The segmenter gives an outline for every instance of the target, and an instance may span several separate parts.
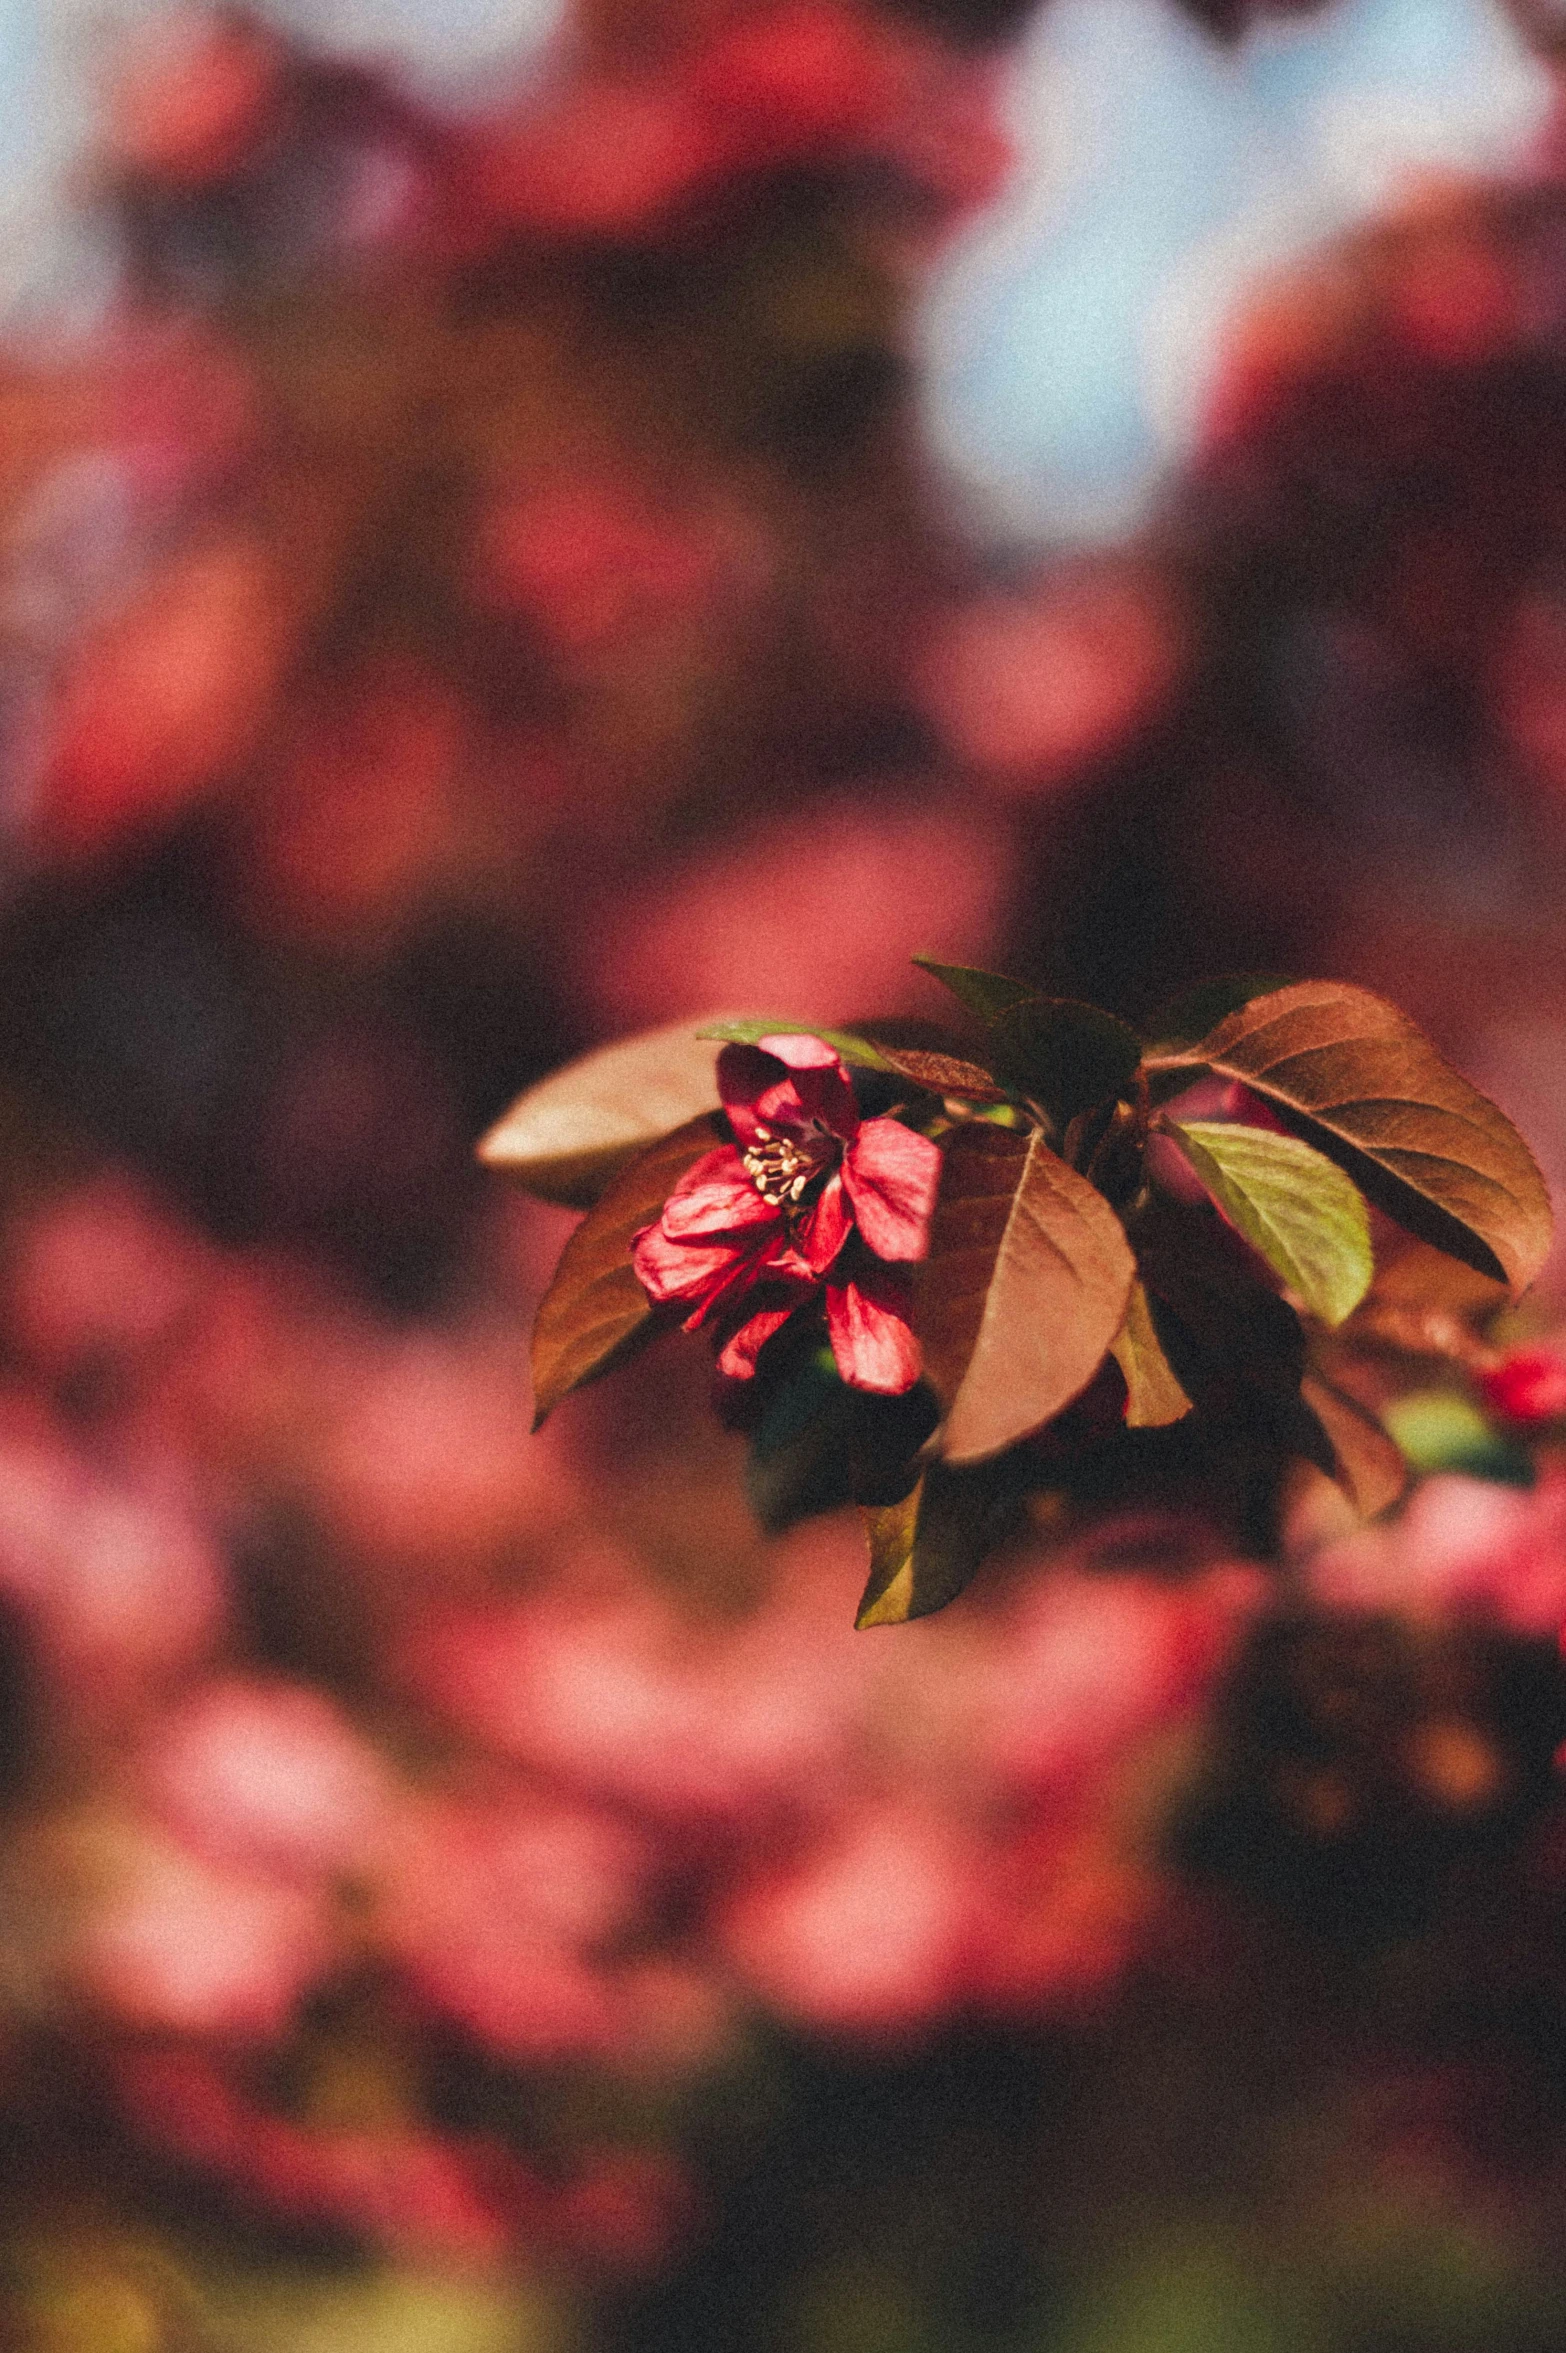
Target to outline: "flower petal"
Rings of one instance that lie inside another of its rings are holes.
[[[733,1146],[724,1146],[700,1157],[672,1192],[665,1205],[661,1221],[664,1234],[674,1240],[718,1236],[781,1220],[782,1212],[762,1196],[746,1170],[740,1152]]]
[[[769,1040],[767,1048],[730,1043],[718,1056],[717,1074],[721,1100],[742,1147],[756,1141],[758,1125],[765,1125],[773,1134],[800,1135],[824,1129],[846,1143],[857,1131],[860,1117],[847,1071],[834,1051],[815,1038],[782,1034]]]
[[[742,1148],[757,1141],[758,1099],[787,1077],[775,1057],[750,1044],[725,1044],[717,1057],[717,1078],[721,1102]]]
[[[731,1379],[747,1380],[754,1376],[758,1354],[765,1344],[792,1315],[798,1302],[786,1306],[760,1310],[739,1327],[718,1355],[717,1370]]]
[[[857,1103],[847,1069],[835,1051],[811,1036],[779,1035],[763,1040],[763,1047],[786,1065],[790,1078],[772,1090],[758,1104],[759,1116],[771,1124],[821,1126],[847,1143],[855,1137],[860,1123]],[[800,1107],[792,1116],[788,1096]]]
[[[808,1033],[779,1033],[766,1036],[758,1041],[760,1050],[773,1055],[792,1071],[842,1067],[837,1051],[819,1037]]]
[[[828,1334],[839,1375],[851,1386],[886,1395],[902,1394],[914,1386],[921,1372],[921,1353],[909,1320],[911,1293],[907,1279],[888,1267],[876,1264],[864,1268],[846,1283],[826,1286],[826,1314]]]
[[[911,1262],[925,1257],[941,1171],[941,1152],[935,1143],[889,1116],[864,1121],[844,1157],[842,1175],[859,1228],[870,1249],[881,1259]]]
[[[853,1219],[840,1174],[833,1174],[807,1217],[799,1222],[795,1235],[795,1246],[799,1257],[814,1277],[823,1274],[837,1256],[852,1229]]]
[[[754,1254],[748,1246],[719,1241],[706,1246],[698,1242],[671,1241],[656,1222],[640,1230],[633,1240],[632,1263],[637,1278],[654,1302],[705,1301],[726,1289],[736,1273],[751,1263]]]

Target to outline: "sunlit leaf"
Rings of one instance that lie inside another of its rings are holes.
[[[1115,1212],[1094,1188],[1050,1151],[1036,1130],[1009,1130],[974,1121],[958,1129],[946,1147],[928,1258],[917,1274],[915,1321],[924,1349],[927,1374],[947,1411],[938,1449],[952,1464],[980,1461],[1038,1430],[1090,1382],[1122,1324],[1136,1265]]]
[[[1307,981],[1255,1000],[1229,1016],[1192,1048],[1148,1058],[1147,1069],[1163,1074],[1206,1068],[1243,1082],[1301,1125],[1309,1140],[1340,1163],[1373,1202],[1415,1234],[1519,1291],[1536,1275],[1549,1249],[1552,1222],[1547,1192],[1527,1147],[1500,1111],[1447,1065],[1404,1014],[1371,993],[1339,983]]]
[[[877,1045],[858,1033],[779,1016],[774,1018],[757,1017],[703,1024],[701,1036],[721,1042],[754,1045],[769,1036],[805,1035],[824,1041],[850,1066],[879,1071],[889,1067]]]
[[[1127,1391],[1125,1422],[1132,1428],[1166,1427],[1192,1411],[1192,1402],[1172,1368],[1158,1338],[1144,1285],[1139,1279],[1132,1284],[1124,1320],[1110,1350],[1124,1378]]]
[[[858,1629],[903,1623],[942,1609],[963,1590],[1003,1532],[1015,1506],[1018,1484],[1004,1465],[988,1464],[964,1470],[937,1463],[930,1465],[908,1496],[889,1506],[864,1513],[872,1568],[856,1619]]]
[[[1111,1014],[1079,1001],[1032,996],[1006,1007],[996,1015],[991,1029],[998,1072],[1044,1108],[1061,1131],[1079,1114],[1114,1099],[1129,1087],[1143,1054],[1136,1033]]]
[[[531,1358],[536,1428],[564,1395],[617,1365],[654,1329],[654,1310],[630,1263],[631,1246],[636,1232],[656,1219],[674,1186],[701,1155],[723,1141],[724,1132],[716,1114],[691,1120],[641,1154],[620,1172],[569,1238],[535,1319]]]
[[[1360,1513],[1374,1517],[1398,1501],[1409,1483],[1406,1456],[1381,1422],[1358,1402],[1317,1374],[1308,1373],[1301,1382],[1301,1397],[1322,1430],[1333,1458],[1330,1472]]]
[[[1239,1124],[1170,1121],[1166,1124],[1218,1206],[1311,1313],[1330,1325],[1338,1324],[1360,1303],[1373,1277],[1373,1259],[1366,1203],[1354,1184],[1333,1162],[1295,1136]]]
[[[682,1022],[595,1051],[567,1065],[523,1093],[479,1143],[478,1157],[543,1199],[568,1207],[590,1207],[619,1170],[646,1147],[699,1113],[717,1106],[716,1045],[696,1032],[714,1024]]]
[[[911,961],[938,981],[970,1011],[986,1023],[1010,1005],[1024,999],[1035,997],[1038,992],[1032,984],[981,969],[943,963],[924,956],[915,956]]]

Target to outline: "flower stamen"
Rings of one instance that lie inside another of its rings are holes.
[[[811,1150],[790,1137],[779,1135],[758,1121],[755,1140],[742,1154],[744,1168],[760,1195],[773,1206],[786,1209],[797,1205],[825,1164],[831,1148],[825,1137],[821,1140],[826,1149]]]

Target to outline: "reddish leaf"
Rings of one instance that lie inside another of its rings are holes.
[[[717,1102],[716,1063],[720,1045],[695,1033],[714,1022],[678,1023],[595,1051],[563,1067],[522,1094],[478,1145],[479,1159],[515,1178],[532,1194],[567,1207],[591,1207],[615,1174],[648,1145]]]
[[[1409,1473],[1404,1454],[1380,1422],[1363,1406],[1317,1374],[1307,1374],[1301,1385],[1301,1398],[1324,1433],[1332,1459],[1331,1473],[1359,1512],[1369,1518],[1391,1507],[1407,1489]]]
[[[926,1371],[947,1412],[938,1448],[951,1464],[978,1462],[1031,1435],[1087,1387],[1122,1324],[1136,1267],[1115,1212],[1097,1191],[1049,1150],[1038,1133],[975,1122],[958,1129],[946,1147],[929,1257],[918,1275],[915,1322],[924,1348]]]
[[[670,1192],[696,1160],[724,1139],[718,1116],[710,1113],[686,1123],[622,1169],[568,1240],[536,1318],[531,1346],[536,1429],[562,1397],[618,1364],[653,1331],[655,1310],[630,1266],[634,1234],[657,1217]]]
[[[1506,1304],[1506,1287],[1412,1238],[1399,1237],[1400,1247],[1380,1255],[1371,1289],[1340,1335],[1346,1345],[1426,1358],[1445,1358],[1482,1369],[1495,1361],[1496,1351],[1484,1336],[1485,1329]]]
[[[1226,1018],[1196,1046],[1148,1059],[1150,1073],[1208,1068],[1238,1080],[1275,1104],[1316,1146],[1339,1163],[1373,1201],[1413,1233],[1487,1274],[1503,1276],[1516,1293],[1533,1280],[1549,1248],[1552,1220],[1546,1189],[1526,1146],[1499,1110],[1446,1065],[1416,1027],[1394,1007],[1367,991],[1335,982],[1306,982],[1258,998]]]
[[[1003,1101],[1004,1093],[990,1073],[972,1062],[944,1053],[913,1048],[897,1048],[878,1042],[877,1049],[883,1065],[931,1094],[956,1096],[991,1103]]]

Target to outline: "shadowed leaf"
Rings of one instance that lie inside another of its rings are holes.
[[[1060,1131],[1079,1115],[1119,1096],[1130,1084],[1142,1057],[1142,1045],[1135,1032],[1112,1015],[1083,1002],[1034,996],[1011,1005],[996,1014],[991,1029],[998,1071],[1021,1091],[1043,1105]]]
[[[1156,1200],[1136,1216],[1133,1232],[1137,1258],[1159,1339],[1180,1382],[1200,1410],[1250,1422],[1275,1434],[1297,1416],[1299,1382],[1305,1363],[1305,1335],[1295,1312],[1260,1281],[1234,1236],[1205,1211]]]
[[[1207,980],[1182,993],[1159,1011],[1147,1027],[1147,1036],[1166,1049],[1195,1045],[1223,1020],[1260,996],[1269,995],[1293,985],[1291,976],[1272,974],[1226,975]]]
[[[718,1116],[709,1114],[688,1122],[641,1154],[615,1178],[569,1238],[534,1322],[531,1361],[536,1429],[562,1397],[621,1362],[655,1327],[655,1312],[632,1267],[629,1253],[636,1232],[657,1217],[670,1192],[697,1159],[725,1139]]]
[[[1098,1191],[1050,1151],[1037,1131],[1010,1130],[975,1121],[959,1129],[946,1146],[929,1256],[917,1275],[915,1317],[929,1378],[947,1411],[939,1450],[950,1463],[976,1463],[1033,1433],[1081,1392],[1097,1371],[1123,1320],[1136,1265],[1118,1219]]]
[[[971,1012],[986,1023],[1010,1005],[1036,996],[1038,992],[1031,984],[976,968],[947,964],[922,956],[913,956],[913,963],[936,979]]]
[[[701,1112],[717,1106],[716,1044],[695,1034],[702,1024],[683,1022],[597,1050],[563,1067],[522,1094],[478,1144],[478,1157],[487,1165],[502,1171],[539,1198],[568,1207],[591,1207],[617,1172],[647,1146]]]
[[[958,1596],[1003,1533],[1015,1505],[1018,1483],[1004,1466],[991,1464],[961,1471],[937,1462],[929,1467],[908,1496],[890,1506],[865,1512],[871,1563],[870,1576],[856,1616],[857,1629],[899,1624],[938,1611]]]
[[[898,1396],[882,1396],[856,1389],[841,1381],[829,1348],[815,1347],[779,1382],[755,1430],[745,1466],[747,1496],[758,1521],[773,1534],[806,1517],[850,1501],[884,1506],[903,1497],[918,1473],[914,1459],[938,1419],[934,1399],[923,1384]]]
[[[1525,1288],[1542,1265],[1552,1234],[1548,1195],[1527,1147],[1500,1111],[1447,1065],[1404,1014],[1367,991],[1337,983],[1307,981],[1252,1001],[1187,1050],[1148,1058],[1148,1069],[1164,1073],[1204,1067],[1241,1081],[1273,1103],[1347,1172],[1374,1203],[1421,1238],[1489,1275],[1503,1275],[1515,1293]]]
[[[1158,1338],[1144,1285],[1138,1280],[1133,1282],[1122,1327],[1111,1345],[1111,1352],[1124,1378],[1127,1391],[1125,1422],[1131,1428],[1165,1427],[1181,1419],[1192,1410],[1192,1402],[1174,1372]]]
[[[1360,1303],[1373,1277],[1373,1260],[1366,1204],[1354,1184],[1336,1165],[1299,1138],[1239,1124],[1170,1121],[1166,1124],[1218,1206],[1313,1315],[1335,1327]]]
[[[1323,1431],[1333,1460],[1327,1474],[1334,1478],[1361,1514],[1370,1518],[1391,1507],[1407,1489],[1409,1473],[1404,1454],[1379,1420],[1352,1398],[1316,1374],[1306,1374],[1301,1385],[1301,1398]]]

